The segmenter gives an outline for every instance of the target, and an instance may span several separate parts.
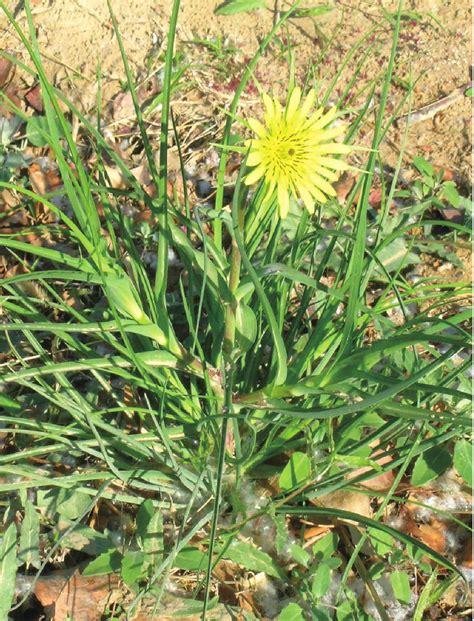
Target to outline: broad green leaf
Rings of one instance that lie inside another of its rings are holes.
[[[250,307],[242,302],[237,305],[237,308],[235,314],[236,332],[235,334],[236,342],[242,352],[245,353],[251,348],[255,341],[257,334],[257,321],[254,313]]]
[[[413,163],[420,173],[428,177],[435,177],[435,171],[431,163],[421,157],[415,156],[413,159]]]
[[[443,474],[452,462],[451,456],[449,452],[443,448],[439,447],[433,447],[420,455],[417,459],[414,466],[411,478],[412,485],[417,486],[421,486]]]
[[[39,537],[40,525],[38,512],[28,498],[25,503],[25,511],[23,520],[21,525],[20,536],[20,542],[18,556],[18,560],[25,564],[27,569],[32,566],[38,569],[40,565],[39,544]]]
[[[110,550],[112,551],[105,552],[89,563],[82,572],[82,576],[91,576],[102,575],[116,572],[120,570],[121,566],[122,556],[118,550]]]
[[[278,617],[278,621],[305,621],[305,618],[303,610],[298,604],[292,602],[285,607],[281,612]]]
[[[290,547],[290,552],[292,557],[294,561],[303,566],[306,567],[308,566],[311,559],[310,555],[302,547],[297,544],[293,543]]]
[[[163,550],[163,517],[161,512],[154,507],[151,499],[147,499],[142,504],[137,514],[137,532],[140,538],[143,552],[148,556],[146,560],[155,565],[161,561]]]
[[[403,604],[406,605],[410,604],[411,600],[411,589],[408,574],[402,571],[393,571],[390,575],[390,580],[394,594],[398,601]]]
[[[11,523],[4,533],[0,550],[0,621],[8,621],[9,616],[8,614],[13,602],[15,588],[16,570],[17,568],[16,557],[17,531],[15,523]]]
[[[392,551],[394,547],[394,543],[393,539],[390,535],[383,531],[375,528],[369,528],[367,531],[370,541],[373,546],[375,550],[380,556],[384,556]]]
[[[140,551],[130,551],[125,553],[121,561],[121,575],[126,585],[130,588],[134,587],[142,576],[146,559],[144,553]]]
[[[331,581],[331,570],[327,563],[322,562],[318,566],[316,570],[313,574],[311,585],[313,597],[319,598],[325,595],[330,587]]]
[[[471,487],[473,486],[473,463],[472,465],[473,448],[472,444],[464,439],[457,441],[454,450],[454,466],[467,484]]]
[[[255,547],[251,544],[237,541],[233,541],[226,551],[224,557],[241,565],[248,570],[258,572],[264,572],[268,575],[282,579],[284,575],[282,570],[276,565],[271,556]]]
[[[110,552],[113,547],[113,543],[106,535],[91,528],[84,524],[80,524],[75,526],[73,531],[63,538],[61,542],[64,548],[68,548],[88,554],[97,557],[105,552]],[[61,520],[58,524],[59,529],[64,532],[70,527],[72,522],[68,520]]]
[[[387,272],[391,273],[392,272],[399,269],[403,264],[403,267],[419,263],[420,261],[419,257],[413,253],[409,253],[407,245],[405,241],[402,237],[399,237],[386,246],[385,246],[377,253],[377,257]],[[377,274],[383,274],[383,271],[378,265],[375,270]]]
[[[339,540],[338,535],[332,531],[314,544],[312,548],[312,551],[317,561],[329,558],[336,552]]]
[[[214,13],[217,15],[233,15],[237,13],[248,11],[257,10],[255,9],[265,8],[266,5],[265,0],[227,0],[215,8]]]
[[[311,468],[311,463],[309,457],[305,453],[299,452],[294,452],[291,456],[289,461],[283,470],[279,478],[279,484],[282,490],[286,491],[294,488],[306,482],[310,476]]]
[[[459,207],[460,197],[455,185],[454,182],[447,182],[443,185],[442,192],[443,197],[456,209]]]
[[[183,547],[176,556],[173,565],[173,567],[184,570],[195,571],[203,570],[206,566],[208,557],[204,552],[192,547]]]

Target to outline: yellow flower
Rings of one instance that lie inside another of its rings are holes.
[[[270,198],[276,189],[280,215],[283,219],[288,213],[290,196],[301,198],[309,213],[314,213],[315,202],[324,203],[328,196],[335,196],[336,192],[332,185],[338,176],[335,171],[341,171],[348,168],[347,163],[330,156],[334,154],[348,154],[351,150],[350,146],[333,141],[347,129],[342,125],[330,127],[337,114],[337,109],[333,108],[325,113],[322,107],[309,115],[315,99],[315,90],[311,91],[301,103],[301,88],[295,87],[291,94],[284,110],[278,101],[264,94],[263,99],[265,109],[264,124],[251,117],[248,122],[256,137],[246,143],[250,146],[247,165],[254,168],[243,180],[249,186],[262,179],[267,189],[264,202]]]

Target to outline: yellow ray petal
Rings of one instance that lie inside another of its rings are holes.
[[[278,183],[278,200],[279,210],[281,218],[285,218],[287,216],[289,209],[289,201],[288,184],[285,178],[281,178]]]
[[[251,185],[257,182],[260,178],[264,176],[266,171],[266,167],[261,164],[258,166],[249,173],[244,179],[244,183],[247,185]]]
[[[347,170],[348,166],[346,162],[332,158],[324,157],[320,157],[319,162],[322,165],[328,168],[335,170]]]
[[[321,118],[311,125],[311,129],[313,130],[322,128],[326,126],[334,120],[337,114],[337,108],[333,107],[325,114]]]
[[[327,169],[321,166],[317,165],[313,167],[313,172],[319,173],[320,175],[333,182],[337,180],[338,179],[338,175],[334,172]]]
[[[304,203],[305,206],[307,210],[310,214],[314,214],[315,207],[314,200],[310,192],[304,186],[300,185],[298,188],[299,194]]]
[[[312,181],[315,187],[319,189],[329,196],[335,196],[336,192],[331,184],[322,177],[318,175],[314,175]]]
[[[264,119],[267,126],[269,126],[273,123],[275,116],[275,109],[273,101],[266,93],[263,93],[262,97],[265,109]]]
[[[317,187],[313,186],[308,188],[315,200],[323,204],[327,202],[327,198]]]
[[[300,103],[301,97],[301,90],[299,87],[295,87],[292,92],[289,99],[286,109],[285,118],[288,123],[292,121],[296,111]]]
[[[274,181],[270,181],[267,186],[267,191],[262,201],[262,205],[263,204],[267,203],[271,198],[274,192],[276,186],[276,182]]]
[[[253,149],[255,150],[251,150],[247,158],[246,162],[248,166],[252,167],[257,165],[261,163],[263,158],[262,152],[257,150]]]
[[[264,137],[266,133],[266,129],[265,127],[261,122],[254,118],[248,118],[248,123],[251,128],[255,133],[260,138]]]
[[[314,103],[316,95],[316,93],[315,89],[311,89],[308,94],[305,98],[301,106],[300,112],[303,117],[307,117],[308,114]]]
[[[351,146],[346,144],[340,143],[328,143],[319,145],[314,148],[314,152],[320,154],[345,154],[349,153],[353,150]]]

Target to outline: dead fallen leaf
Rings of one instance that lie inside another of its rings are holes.
[[[105,607],[109,596],[118,583],[118,576],[112,575],[87,577],[81,576],[77,569],[72,573],[56,573],[40,577],[35,585],[34,594],[44,608],[48,619],[52,621],[64,621],[72,617],[76,621],[99,621],[104,613]]]
[[[446,525],[444,522],[434,519],[432,519],[430,524],[414,524],[408,523],[408,534],[418,539],[434,550],[444,555],[446,544]]]
[[[354,176],[348,172],[344,172],[335,183],[334,187],[336,191],[337,199],[339,203],[344,204],[348,195],[351,191],[354,186],[356,180]]]
[[[14,67],[12,62],[6,58],[0,57],[0,88],[3,88],[5,85],[13,75],[14,71]]]
[[[375,476],[358,484],[369,489],[380,491],[386,491],[390,489],[393,483],[395,476],[393,470],[389,470]],[[393,459],[392,455],[386,455],[377,459],[377,456],[385,452],[384,450],[380,449],[374,452],[372,459],[381,466],[390,463]],[[357,469],[348,474],[346,478],[351,479],[365,473],[373,470],[370,466],[366,466]]]
[[[42,98],[40,84],[38,83],[35,85],[25,93],[24,98],[28,105],[32,107],[34,110],[40,114],[42,114],[44,110],[43,100]]]

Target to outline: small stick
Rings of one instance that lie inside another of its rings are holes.
[[[412,112],[399,116],[395,121],[397,125],[404,121],[411,124],[433,118],[438,113],[450,106],[464,95],[467,89],[473,85],[469,82],[458,88],[448,95],[436,101],[426,105]]]

